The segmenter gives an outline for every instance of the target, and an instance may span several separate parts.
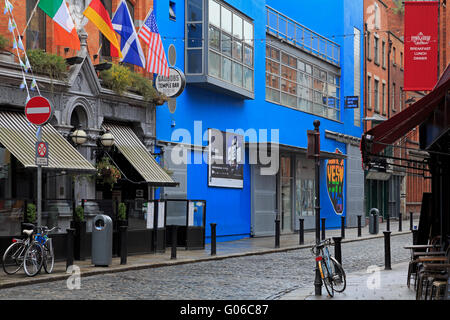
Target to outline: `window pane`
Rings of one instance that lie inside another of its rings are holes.
[[[282,51],[281,59],[283,64],[284,64],[288,65],[289,63],[289,56],[283,52]]]
[[[269,86],[274,88],[279,89],[280,82],[280,78],[276,76],[266,73],[266,86]],[[248,70],[250,69],[245,69]]]
[[[271,60],[267,59],[266,60],[266,71],[270,72],[271,73],[279,75],[279,63],[277,63]]]
[[[250,45],[253,45],[253,25],[250,23],[244,20],[244,34],[245,42]]]
[[[321,78],[320,77],[319,75],[320,71],[318,68],[314,67],[313,70],[313,76],[317,78]]]
[[[281,104],[296,108],[297,106],[297,98],[294,96],[288,94],[282,93],[281,94]]]
[[[220,51],[220,32],[219,30],[215,28],[210,26],[209,29],[209,47],[217,50]]]
[[[327,79],[327,75],[326,72],[322,71],[320,71],[320,79],[324,81],[328,80]]]
[[[212,0],[210,0],[209,3],[209,22],[220,28],[220,6],[219,4]]]
[[[202,29],[202,24],[200,23],[193,24],[188,22],[187,26],[188,30],[188,46],[189,48],[196,47],[202,47],[202,36],[203,38]]]
[[[312,97],[311,90],[307,88],[300,86],[298,86],[298,97],[309,100],[312,100]]]
[[[298,69],[300,69],[298,70],[305,71],[305,63],[299,60],[297,61]]]
[[[279,91],[268,88],[266,88],[266,99],[272,101],[279,103],[280,101],[280,93]]]
[[[311,80],[312,79],[309,75],[299,72],[298,73],[297,82],[302,85],[306,87],[311,88],[312,87]]]
[[[203,0],[188,0],[187,7],[187,20],[190,21],[202,21],[202,4]]]
[[[288,93],[296,95],[297,91],[297,87],[295,83],[285,80],[281,79],[281,90]]]
[[[232,78],[233,80],[233,84],[240,86],[242,86],[242,78],[243,74],[242,65],[237,63],[233,62],[233,74]]]
[[[217,54],[211,51],[209,51],[208,67],[209,75],[220,77],[220,59],[221,61],[220,55]]]
[[[322,81],[315,79],[314,78],[313,84],[313,88],[318,91],[321,91],[322,93],[326,93],[326,83]]]
[[[233,41],[232,52],[232,54],[233,58],[238,59],[236,60],[242,61],[242,43],[239,41]]]
[[[221,28],[227,32],[231,34],[232,32],[232,16],[231,11],[223,7],[221,9]]]
[[[339,97],[338,94],[338,90],[337,92],[338,88],[334,85],[330,84],[328,84],[328,94],[329,96],[338,98]]]
[[[222,79],[231,82],[231,60],[226,58],[222,57]]]
[[[227,55],[230,56],[231,56],[231,37],[223,33],[222,34],[222,41],[221,46],[222,44],[222,52]]]
[[[239,39],[242,39],[243,33],[243,23],[242,18],[241,18],[235,14],[233,14],[233,36]]]
[[[306,100],[302,98],[298,98],[298,109],[299,109],[303,111],[312,113],[312,102],[308,100]]]
[[[189,73],[202,73],[202,49],[196,49],[192,50],[187,50],[187,58],[188,62],[187,71]]]
[[[312,67],[310,65],[306,64],[305,65],[305,69],[306,73],[311,74],[312,74]]]
[[[250,69],[244,67],[244,76],[243,74],[244,80],[244,88],[245,88],[250,91],[253,91],[253,71]]]
[[[292,69],[282,65],[281,68],[281,73],[282,77],[283,77],[290,80],[295,81],[297,80],[297,73],[295,69]]]
[[[250,47],[246,45],[244,47],[244,63],[249,66],[253,66],[253,48]]]

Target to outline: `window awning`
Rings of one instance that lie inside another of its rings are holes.
[[[35,163],[35,149],[37,126],[28,122],[24,113],[16,112],[0,111],[0,143],[7,149],[27,168],[37,167]],[[42,141],[49,143],[49,156],[48,165],[43,168],[57,169],[87,171],[96,171],[95,167],[93,166],[50,124],[42,125]]]
[[[411,130],[425,121],[430,115],[439,105],[439,104],[445,97],[450,88],[450,67],[449,65],[435,87],[431,92],[415,103],[392,117],[363,134],[361,142],[361,150],[363,158],[363,162],[367,162],[369,155],[376,155],[383,151],[387,146],[392,144]]]
[[[130,127],[112,123],[103,123],[102,129],[110,131],[114,138],[114,144],[129,162],[144,179],[147,183],[157,186],[175,186],[179,184],[174,181],[164,169],[163,170],[139,139]]]

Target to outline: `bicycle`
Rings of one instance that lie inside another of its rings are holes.
[[[339,262],[331,255],[328,248],[331,244],[331,239],[327,239],[323,241],[316,245],[311,248],[312,253],[316,256],[317,266],[319,269],[322,281],[330,297],[334,297],[334,292],[342,293],[346,287],[346,277],[345,272],[343,268]]]
[[[10,275],[14,274],[21,269],[24,264],[25,258],[25,254],[31,245],[33,241],[33,236],[35,228],[34,224],[22,224],[26,228],[21,232],[27,235],[25,239],[12,238],[12,243],[7,249],[4,253],[2,262],[3,268],[6,273]]]
[[[59,227],[55,227],[51,229],[45,226],[37,228],[37,232],[35,236],[35,241],[41,245],[42,249],[42,255],[43,255],[42,259],[45,272],[49,274],[52,272],[54,265],[54,253],[52,243],[52,239],[48,237],[48,233],[52,232],[52,231],[60,229]]]

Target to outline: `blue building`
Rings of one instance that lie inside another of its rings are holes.
[[[313,120],[320,119],[321,167],[321,217],[326,219],[326,228],[338,228],[341,223],[340,216],[347,216],[347,226],[356,226],[356,215],[364,213],[364,180],[359,149],[359,139],[362,133],[363,75],[363,0],[292,1],[288,0],[158,0],[156,6],[158,26],[170,64],[186,73],[187,87],[180,96],[157,109],[156,116],[157,144],[161,152],[161,163],[173,173],[172,177],[181,184],[177,187],[163,188],[156,193],[162,198],[203,199],[207,201],[206,236],[209,237],[209,223],[217,223],[218,241],[254,236],[274,235],[276,214],[280,217],[282,233],[291,233],[299,229],[299,218],[305,219],[305,229],[314,229],[314,160],[307,159],[307,130],[313,130]],[[344,108],[344,101],[346,96],[359,96],[358,108]]]

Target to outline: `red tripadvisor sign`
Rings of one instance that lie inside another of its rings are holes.
[[[53,109],[49,101],[45,98],[41,96],[37,96],[30,99],[27,103],[25,107],[25,114],[27,119],[32,123],[39,126],[43,125],[48,122],[51,118],[53,114]]]
[[[418,2],[405,1],[405,37],[404,48],[405,52],[404,85],[404,91],[411,91],[432,90],[436,84],[438,77],[437,71],[438,29],[438,11],[439,1],[416,1]]]

